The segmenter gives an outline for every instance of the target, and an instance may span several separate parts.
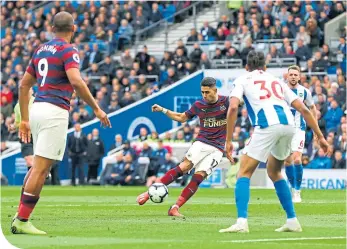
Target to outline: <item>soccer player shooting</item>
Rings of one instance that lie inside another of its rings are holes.
[[[175,168],[170,170],[161,178],[157,182],[168,185],[194,168],[195,172],[189,184],[183,190],[175,205],[171,206],[168,212],[168,216],[184,216],[179,212],[179,208],[189,200],[194,195],[202,181],[212,173],[214,169],[220,162],[222,158],[225,146],[226,126],[226,116],[229,105],[229,98],[224,96],[218,96],[216,85],[216,79],[209,77],[205,77],[201,83],[201,91],[203,99],[195,102],[190,109],[183,113],[177,113],[162,107],[156,104],[152,106],[152,112],[162,112],[171,119],[183,123],[192,118],[198,116],[200,120],[200,131],[195,142],[191,146],[182,162]],[[137,197],[137,202],[141,205],[145,204],[150,197],[147,191]]]

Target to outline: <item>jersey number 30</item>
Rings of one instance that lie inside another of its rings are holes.
[[[40,86],[42,87],[45,83],[46,78],[48,73],[48,63],[47,59],[43,58],[39,60],[38,65],[38,72],[41,77],[42,75],[42,78]]]
[[[272,94],[279,99],[283,100],[284,99],[283,94],[283,90],[279,82],[275,81],[274,80],[271,84],[271,89],[268,89],[265,85],[266,81],[254,81],[254,84],[261,84],[261,86],[260,90],[262,90],[266,92],[265,95],[260,96],[260,100],[271,98]],[[279,94],[277,90],[277,89],[279,88],[280,92]]]

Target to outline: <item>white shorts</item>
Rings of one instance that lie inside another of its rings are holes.
[[[190,148],[186,154],[186,158],[193,163],[193,167],[195,170],[195,172],[202,171],[206,172],[208,176],[209,175],[213,172],[213,170],[220,162],[223,156],[223,154],[220,150],[213,146],[204,143],[199,141],[195,141]]]
[[[305,142],[305,131],[301,130],[300,128],[296,128],[294,137],[293,138],[291,145],[291,152],[298,152],[303,153]]]
[[[29,118],[31,131],[32,133],[34,154],[48,159],[57,160],[61,161],[63,157],[65,151],[69,117],[69,112],[66,110],[52,104],[44,102],[35,102],[32,106],[30,110],[30,116]]]
[[[271,153],[276,159],[280,160],[284,160],[290,155],[291,151],[291,144],[293,137],[295,133],[295,128],[291,126],[287,125],[275,125],[262,129],[256,127],[248,143],[243,150],[243,154],[246,154],[251,157],[261,162],[266,162],[270,154]]]

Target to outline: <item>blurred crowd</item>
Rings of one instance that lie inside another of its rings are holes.
[[[306,143],[307,150],[304,154],[311,162],[309,167],[320,168],[329,167],[329,162],[322,167],[322,162],[329,161],[335,167],[345,167],[345,163],[340,163],[340,157],[345,160],[346,140],[345,98],[346,94],[346,26],[338,27],[340,35],[337,47],[333,49],[324,43],[324,24],[347,10],[343,1],[271,1],[259,0],[250,2],[248,7],[243,6],[240,1],[226,3],[232,10],[229,15],[223,15],[216,25],[212,26],[206,21],[199,30],[192,29],[186,43],[179,39],[175,51],[165,51],[161,59],[152,55],[145,45],[133,56],[128,46],[134,38],[134,32],[160,20],[166,16],[190,5],[191,1],[117,1],[109,2],[105,1],[85,2],[52,2],[49,8],[45,7],[32,10],[39,2],[20,2],[8,1],[2,3],[1,25],[1,132],[2,140],[17,141],[16,131],[8,131],[8,127],[14,122],[13,108],[18,99],[18,84],[34,51],[37,46],[53,37],[51,22],[55,13],[64,9],[72,13],[79,28],[73,42],[80,48],[81,70],[89,69],[82,76],[101,107],[109,114],[175,83],[183,77],[201,69],[213,68],[213,60],[230,59],[241,59],[244,65],[249,51],[259,48],[255,42],[261,40],[280,39],[281,46],[270,44],[266,57],[268,62],[277,58],[296,58],[298,64],[308,75],[302,75],[301,83],[311,91],[318,110],[319,124],[334,149],[334,155],[330,158],[322,157],[310,131],[307,132]],[[69,127],[94,119],[94,115],[90,107],[76,96],[72,96]],[[242,148],[252,132],[247,116],[247,110],[241,109],[239,116],[238,125],[235,131],[233,140]],[[179,131],[173,140],[190,142],[195,133],[190,127],[192,138],[187,139],[185,130]],[[203,47],[214,42],[222,42],[212,53],[207,53]],[[120,60],[114,60],[111,54],[117,50],[123,51]],[[315,76],[311,73],[328,71],[330,75]],[[2,151],[6,149],[6,142],[1,142]]]

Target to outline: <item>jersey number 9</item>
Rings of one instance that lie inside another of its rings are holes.
[[[38,65],[38,72],[40,76],[42,76],[41,82],[40,86],[42,87],[45,83],[46,78],[48,73],[48,63],[47,59],[43,58],[39,60]]]

